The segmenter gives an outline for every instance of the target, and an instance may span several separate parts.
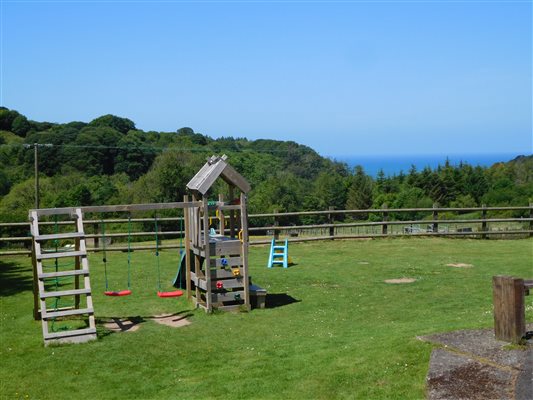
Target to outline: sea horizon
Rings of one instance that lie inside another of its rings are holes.
[[[346,163],[351,170],[358,165],[362,166],[366,174],[375,178],[381,168],[387,176],[397,175],[401,172],[407,174],[413,164],[419,172],[426,167],[434,169],[440,165],[444,165],[447,159],[452,165],[456,166],[461,163],[465,163],[475,167],[476,166],[489,167],[498,162],[507,162],[512,160],[521,155],[531,155],[531,152],[520,153],[498,153],[476,154],[431,154],[425,155],[421,154],[409,155],[375,155],[333,156],[325,156],[334,161]]]

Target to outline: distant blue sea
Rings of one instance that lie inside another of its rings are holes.
[[[346,163],[351,169],[357,165],[361,165],[367,174],[375,177],[381,168],[387,176],[396,175],[403,171],[406,175],[413,164],[420,171],[427,166],[435,169],[439,164],[444,165],[447,157],[452,165],[458,165],[460,162],[467,163],[473,166],[483,166],[487,167],[499,162],[506,162],[515,158],[520,154],[510,154],[482,154],[444,155],[416,155],[408,156],[404,155],[398,156],[393,156],[389,155],[383,156],[334,156],[329,156],[330,159]],[[524,152],[523,156],[531,153]]]

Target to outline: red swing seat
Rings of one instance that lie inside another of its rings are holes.
[[[173,297],[178,297],[183,295],[183,291],[179,290],[175,290],[177,291],[164,292],[158,291],[157,293],[158,297],[164,298]]]
[[[117,296],[127,296],[132,294],[132,291],[130,290],[122,290],[120,291],[106,291],[103,293],[107,296],[112,296],[116,297]]]

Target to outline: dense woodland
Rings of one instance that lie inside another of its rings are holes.
[[[522,156],[508,162],[497,163],[488,168],[463,164],[455,166],[444,160],[439,168],[418,170],[414,166],[408,171],[392,176],[385,176],[382,171],[373,179],[359,166],[351,170],[344,164],[322,157],[311,148],[290,141],[256,140],[228,137],[214,139],[186,127],[170,132],[141,131],[132,120],[106,114],[89,122],[72,122],[64,124],[31,121],[16,111],[0,107],[0,221],[18,221],[27,219],[27,210],[34,207],[34,144],[38,144],[40,179],[40,207],[180,201],[185,193],[185,185],[210,154],[227,154],[232,165],[250,181],[253,189],[250,195],[250,212],[316,210],[331,207],[338,209],[380,208],[385,203],[389,208],[430,207],[436,202],[441,206],[466,207],[484,204],[491,206],[526,205],[533,200],[533,156]]]

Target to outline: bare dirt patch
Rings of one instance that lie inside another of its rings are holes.
[[[412,278],[397,278],[393,279],[388,279],[384,281],[385,283],[392,284],[401,284],[412,283],[416,281],[416,279]]]
[[[157,315],[151,318],[154,321],[160,324],[175,328],[184,327],[192,323],[183,315],[175,314],[167,315]]]
[[[111,318],[111,320],[104,323],[103,326],[108,330],[114,332],[133,332],[139,329],[140,325],[140,321],[134,319],[124,318],[126,319],[116,318]]]
[[[449,263],[445,265],[447,266],[457,268],[472,268],[473,266],[472,264],[462,263]]]

